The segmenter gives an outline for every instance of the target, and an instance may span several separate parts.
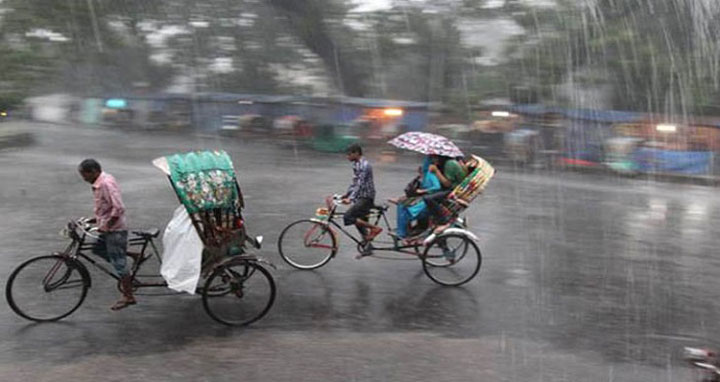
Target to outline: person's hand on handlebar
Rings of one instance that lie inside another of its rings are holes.
[[[333,200],[338,203],[345,204],[347,204],[346,205],[351,203],[351,201],[347,194],[343,195],[338,194],[334,194],[332,197]]]
[[[82,217],[78,219],[78,222],[85,224],[95,224],[97,221],[98,220],[94,217],[90,218]]]

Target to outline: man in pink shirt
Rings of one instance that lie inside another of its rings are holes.
[[[127,241],[127,228],[125,218],[125,210],[120,191],[115,179],[112,175],[102,171],[100,164],[93,159],[86,159],[79,165],[78,169],[83,179],[92,185],[94,200],[94,206],[95,222],[98,228],[100,238],[94,245],[93,252],[113,265],[120,279],[121,290],[124,296],[111,307],[112,310],[119,310],[136,303],[132,289],[132,279],[126,267]]]

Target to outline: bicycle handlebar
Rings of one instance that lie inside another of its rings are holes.
[[[85,235],[95,239],[100,239],[99,235],[97,235],[98,229],[95,225],[94,227],[91,222],[94,219],[82,217],[77,219],[71,220],[73,227],[78,229]]]

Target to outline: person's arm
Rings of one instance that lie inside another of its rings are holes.
[[[429,168],[430,171],[434,174],[435,174],[438,179],[442,185],[444,187],[448,188],[453,184],[443,175],[442,171],[439,170],[437,166],[433,164]]]
[[[354,200],[357,193],[368,181],[370,170],[369,166],[364,166],[360,168],[360,169],[354,183],[354,187],[351,193],[347,199],[350,199],[347,201]]]
[[[347,192],[341,197],[341,200],[343,204],[350,204],[351,200],[356,192],[358,187],[358,183],[356,177],[354,176],[351,184],[348,188]]]
[[[432,173],[429,177],[428,181],[426,183],[426,192],[429,193],[434,193],[440,191],[442,188],[441,182],[437,176],[433,174]]]
[[[357,178],[353,172],[353,176],[352,181],[347,190],[346,193],[341,196],[341,202],[344,204],[349,204],[350,202],[350,197],[355,191],[357,187]]]
[[[114,187],[104,187],[105,196],[106,196],[111,205],[110,218],[105,222],[103,222],[102,227],[98,227],[98,230],[102,231],[106,231],[112,226],[123,216],[125,212],[125,208],[121,197],[119,188],[115,185]]]

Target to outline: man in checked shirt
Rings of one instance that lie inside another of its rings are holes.
[[[102,171],[100,164],[93,159],[86,159],[79,164],[78,170],[83,179],[92,185],[94,200],[94,211],[95,217],[93,222],[97,224],[100,239],[94,244],[93,253],[103,258],[112,264],[120,279],[120,284],[123,295],[110,309],[119,310],[136,303],[133,293],[132,279],[126,266],[127,242],[128,235],[125,217],[125,208],[121,196],[120,190],[113,176]]]
[[[353,204],[345,213],[343,219],[345,225],[355,225],[362,236],[365,242],[367,250],[363,251],[362,256],[366,256],[371,254],[368,244],[380,233],[382,232],[382,228],[371,224],[367,221],[367,217],[374,205],[375,191],[372,168],[367,159],[363,157],[361,145],[353,144],[346,149],[347,159],[353,163],[353,174],[352,183],[343,197],[343,204]]]

